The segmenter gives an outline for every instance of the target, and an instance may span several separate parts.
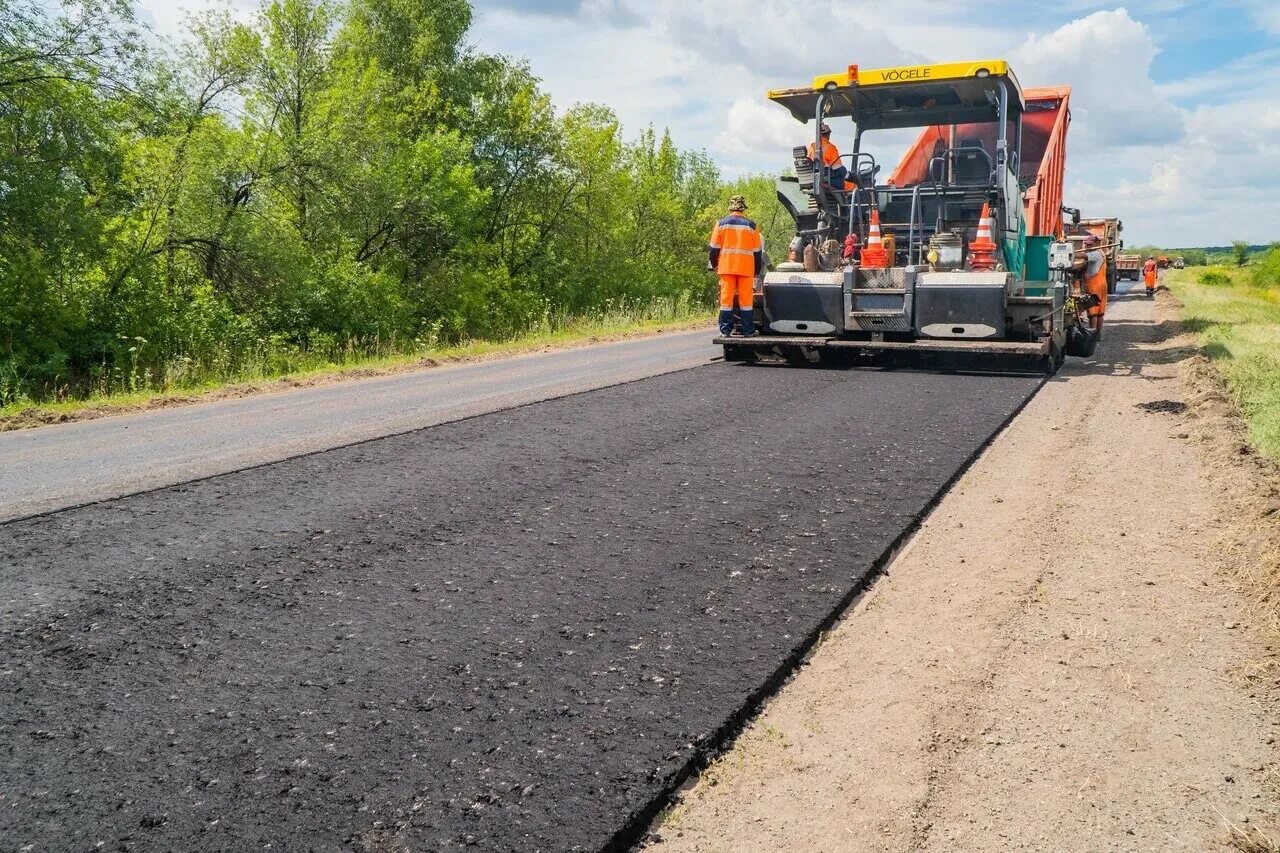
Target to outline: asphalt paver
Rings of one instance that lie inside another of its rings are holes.
[[[958,471],[1040,386],[1035,377],[777,369],[715,365],[505,411],[0,526],[0,848],[64,850],[595,850],[634,842],[662,800],[781,678]]]

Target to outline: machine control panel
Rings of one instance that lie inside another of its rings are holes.
[[[1075,255],[1073,245],[1068,242],[1055,242],[1050,245],[1049,252],[1048,266],[1050,270],[1066,271],[1072,269]]]

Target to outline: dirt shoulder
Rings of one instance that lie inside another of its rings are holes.
[[[1181,377],[1193,350],[1167,312],[1140,297],[1121,297],[1110,313],[1107,340],[1096,362],[1069,367],[1042,392],[945,499],[888,573],[831,634],[809,662],[655,830],[665,851],[831,850],[1207,850],[1228,846],[1233,831],[1242,850],[1244,834],[1276,836],[1275,747],[1263,666],[1269,655],[1265,633],[1250,626],[1257,611],[1230,574],[1238,557],[1219,490],[1211,481],[1183,395]]]

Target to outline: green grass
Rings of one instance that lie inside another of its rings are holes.
[[[1257,271],[1219,267],[1208,269],[1190,269],[1172,272],[1170,283],[1173,291],[1184,304],[1184,319],[1192,331],[1196,333],[1205,352],[1218,365],[1249,424],[1252,439],[1262,452],[1280,461],[1280,277]]]
[[[524,333],[500,340],[478,340],[449,345],[398,346],[349,343],[320,352],[294,348],[286,351],[264,347],[260,353],[237,357],[235,370],[183,370],[181,363],[160,369],[140,368],[135,372],[114,375],[78,394],[67,391],[61,399],[41,400],[21,399],[0,407],[0,428],[23,421],[23,416],[46,416],[74,418],[78,412],[108,408],[131,409],[211,393],[233,386],[248,386],[288,378],[303,382],[355,371],[392,372],[430,361],[444,362],[516,355],[548,348],[566,347],[598,339],[614,339],[713,322],[710,311],[683,299],[656,299],[649,303],[611,307],[583,315],[552,315]]]

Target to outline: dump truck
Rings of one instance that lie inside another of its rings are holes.
[[[1121,280],[1138,281],[1141,276],[1143,261],[1142,256],[1137,254],[1118,254],[1116,260],[1117,277]]]
[[[791,260],[766,275],[756,301],[756,335],[715,338],[730,362],[779,356],[794,364],[811,364],[854,355],[909,352],[969,356],[994,362],[1016,359],[1053,371],[1067,354],[1077,354],[1087,297],[1079,291],[1077,247],[1063,239],[1062,200],[1071,87],[1024,89],[1006,60],[984,60],[866,70],[856,65],[803,86],[770,91],[767,98],[812,130],[815,145],[821,146],[821,124],[842,118],[851,122],[835,139],[853,141],[842,161],[853,188],[833,180],[833,167],[809,159],[806,144],[793,148],[794,173],[777,179],[777,195],[797,225]],[[881,132],[920,127],[920,135],[886,179],[870,141]],[[980,230],[984,210],[991,216]]]
[[[1099,238],[1107,260],[1107,270],[1108,292],[1113,294],[1117,292],[1119,276],[1119,253],[1124,245],[1120,235],[1123,231],[1123,222],[1117,218],[1089,218],[1080,220],[1070,233],[1081,234],[1091,234]]]

